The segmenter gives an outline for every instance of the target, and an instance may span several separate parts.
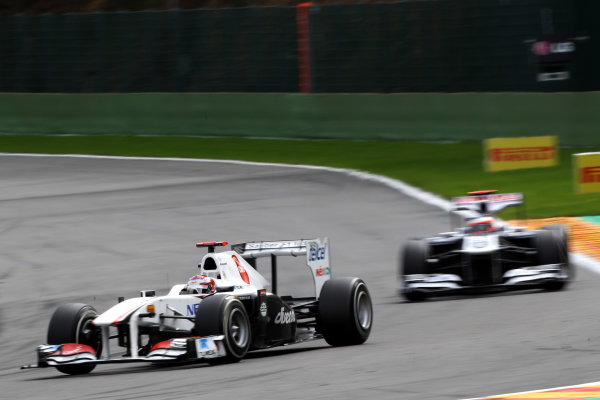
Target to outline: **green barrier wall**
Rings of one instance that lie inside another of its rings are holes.
[[[243,137],[380,139],[405,140],[480,140],[487,137],[545,135],[559,135],[561,145],[600,145],[600,136],[596,131],[600,125],[600,92],[578,93],[474,93],[452,94],[243,94],[153,93],[149,94],[0,94],[0,134],[144,135],[236,136]]]

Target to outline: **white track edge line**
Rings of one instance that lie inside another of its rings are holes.
[[[452,207],[451,202],[437,195],[423,190],[396,179],[391,178],[358,170],[311,165],[259,162],[234,160],[212,159],[180,158],[164,157],[117,156],[74,154],[12,153],[6,153],[0,152],[0,156],[5,157],[43,157],[66,158],[101,159],[126,160],[157,161],[187,162],[208,163],[219,163],[239,165],[270,166],[316,170],[340,173],[362,180],[378,183],[400,192],[408,196],[446,211],[450,211]],[[600,274],[600,262],[579,253],[570,253],[572,260],[576,263],[595,273]]]
[[[582,384],[573,385],[569,386],[556,387],[547,389],[527,391],[521,392],[508,393],[504,394],[492,395],[488,397],[479,397],[475,398],[461,399],[462,400],[478,400],[494,398],[499,398],[499,400],[503,397],[510,396],[525,394],[549,392],[549,391],[558,390],[571,389],[576,388],[596,385],[600,385],[600,381],[598,382],[594,382]],[[586,399],[581,399],[584,400]]]

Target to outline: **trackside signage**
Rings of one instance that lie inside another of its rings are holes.
[[[581,194],[588,193],[600,192],[600,153],[597,152],[593,153],[581,153],[573,155],[574,175],[575,186],[576,192]]]
[[[536,137],[500,138],[493,138],[485,140],[484,145],[484,162],[486,171],[491,172],[506,170],[546,167],[554,166],[558,164],[557,138],[554,136],[540,136]]]

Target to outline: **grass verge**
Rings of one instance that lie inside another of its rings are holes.
[[[527,218],[539,218],[565,216],[600,215],[600,194],[579,195],[574,192],[571,154],[593,151],[589,148],[576,148],[560,149],[560,165],[555,167],[488,173],[484,172],[482,166],[482,145],[474,142],[432,143],[385,141],[351,141],[333,140],[311,141],[222,138],[112,136],[66,136],[2,135],[0,139],[0,152],[8,152],[169,157],[227,159],[268,162],[319,165],[362,170],[395,178],[447,198],[463,194],[467,191],[492,188],[504,192],[521,192],[525,194]]]

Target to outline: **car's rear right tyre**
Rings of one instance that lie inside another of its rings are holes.
[[[332,346],[339,346],[356,345],[364,343],[370,334],[373,318],[373,310],[370,295],[365,283],[360,278],[349,277],[345,278],[333,278],[325,282],[321,290],[319,298],[319,312],[318,323],[325,340]]]
[[[241,301],[230,295],[222,294],[217,294],[207,297],[201,301],[197,309],[196,313],[194,333],[199,336],[223,335],[227,356],[220,358],[210,359],[209,363],[214,364],[238,362],[245,356],[249,349],[251,342],[251,327],[249,318],[245,308]]]
[[[48,344],[78,343],[87,345],[91,347],[96,351],[96,355],[100,356],[102,350],[100,329],[94,326],[91,321],[97,317],[97,312],[92,306],[80,303],[68,303],[62,305],[56,309],[50,320],[48,328],[47,339]],[[56,366],[56,369],[66,374],[75,375],[87,374],[95,368],[96,364],[76,364],[70,365]]]

